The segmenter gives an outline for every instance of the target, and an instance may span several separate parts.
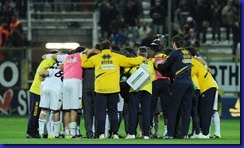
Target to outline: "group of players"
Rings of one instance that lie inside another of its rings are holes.
[[[122,117],[124,118],[125,129],[126,135],[125,139],[135,139],[137,134],[137,126],[140,122],[141,131],[139,136],[145,139],[149,139],[154,137],[159,138],[158,129],[152,134],[152,128],[156,126],[157,116],[154,118],[155,109],[159,101],[164,120],[164,139],[184,138],[210,138],[210,129],[212,116],[214,117],[216,132],[213,138],[220,138],[220,122],[217,110],[218,85],[213,78],[210,71],[207,67],[205,61],[201,59],[194,48],[191,47],[183,48],[184,43],[182,37],[178,35],[174,36],[172,40],[174,50],[166,49],[168,45],[168,39],[163,35],[157,35],[152,42],[150,47],[142,46],[138,48],[136,55],[131,54],[127,51],[119,51],[115,50],[110,42],[106,40],[96,45],[95,49],[90,49],[83,47],[79,47],[74,50],[70,50],[68,54],[62,54],[57,51],[43,56],[43,60],[37,69],[35,77],[30,90],[30,103],[31,111],[29,117],[27,128],[27,138],[82,138],[80,131],[80,117],[82,108],[84,115],[84,124],[87,138],[95,138],[104,139],[108,137],[115,139],[121,138],[118,132]],[[135,73],[139,67],[143,67],[150,75],[150,79],[137,90],[133,90],[125,81],[131,74]],[[190,123],[190,116],[192,119],[192,133],[188,135]],[[107,128],[110,123],[110,129]]]

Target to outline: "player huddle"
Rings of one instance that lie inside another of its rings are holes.
[[[191,138],[210,138],[210,130],[212,116],[218,127],[220,123],[217,108],[218,85],[213,78],[210,71],[207,67],[205,61],[199,57],[196,51],[192,47],[184,48],[182,36],[177,35],[172,38],[173,50],[167,49],[168,39],[163,35],[157,35],[152,42],[150,47],[140,46],[136,52],[136,55],[127,51],[115,51],[110,41],[106,40],[96,45],[95,49],[90,49],[83,47],[79,47],[74,50],[70,50],[68,54],[54,53],[43,55],[43,60],[37,69],[33,83],[30,89],[31,111],[29,117],[27,129],[27,138],[82,138],[80,131],[80,117],[82,109],[84,116],[84,127],[87,138],[97,138],[102,139],[109,138],[118,139],[122,138],[118,133],[122,118],[124,119],[126,139],[135,139],[137,135],[137,126],[140,125],[140,137],[144,139],[159,138],[157,124],[157,120],[160,110],[156,111],[157,103],[163,113],[164,121],[164,132],[163,139],[169,139],[178,138],[182,139]],[[216,132],[213,138],[220,138],[220,129],[216,128]],[[134,74],[135,78],[132,84],[125,81],[131,76],[130,80]],[[192,133],[188,135],[191,118],[193,124]],[[132,86],[137,82],[140,84],[136,89]],[[143,76],[149,76],[144,80],[139,79]],[[154,127],[154,135],[152,132]]]

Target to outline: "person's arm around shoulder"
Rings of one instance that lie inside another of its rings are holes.
[[[94,58],[93,57],[89,58],[86,58],[89,56],[86,54],[90,54],[94,52],[90,51],[90,49],[85,49],[83,52],[81,59],[82,59],[81,62],[81,66],[84,68],[93,68],[95,65],[93,61]]]
[[[56,59],[56,54],[44,54],[43,56],[42,54],[42,59],[46,59],[53,58],[55,61]]]
[[[127,57],[122,55],[116,54],[116,58],[117,58],[120,64],[120,66],[125,67],[131,67],[139,65],[145,60],[145,58],[141,56],[135,57]]]
[[[49,71],[47,70],[42,70],[39,74],[40,77],[39,77],[41,81],[45,81],[44,80],[48,75],[49,77]]]
[[[148,62],[150,67],[149,73],[151,77],[151,79],[149,80],[154,81],[156,77],[155,74],[154,70],[155,72],[154,63],[153,61],[150,61]]]
[[[67,54],[44,54],[42,57],[42,59],[53,59],[60,62],[64,62],[64,61],[67,56]]]
[[[54,59],[50,58],[48,59],[46,59],[42,60],[42,61],[38,67],[37,71],[40,71],[45,70],[52,66],[56,61]]]
[[[158,71],[162,73],[166,71],[170,68],[173,63],[173,62],[178,55],[176,51],[174,51],[171,53],[170,54],[164,62],[165,63],[161,63],[161,64],[155,62],[154,64],[154,68]]]
[[[208,64],[207,63],[205,60],[199,57],[191,57],[204,65]]]

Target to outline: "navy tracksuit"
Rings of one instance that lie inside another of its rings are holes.
[[[144,136],[149,136],[150,124],[150,111],[151,99],[151,95],[149,92],[145,91],[140,91],[138,92],[130,92],[129,95],[129,129],[128,133],[131,135],[136,135],[136,128],[138,123],[138,119],[139,105],[141,103],[142,122],[142,131],[144,132]]]
[[[191,77],[191,55],[187,50],[183,49],[179,49],[171,52],[168,57],[164,64],[158,64],[157,68],[159,72],[163,74],[170,71],[171,69],[173,76],[173,81],[171,89],[172,93],[170,102],[168,110],[168,114],[169,114],[167,130],[168,130],[167,136],[173,137],[174,136],[177,119],[177,114],[179,110],[182,114],[182,132],[181,130],[182,136],[184,136],[188,135],[188,132],[190,123],[190,119],[192,104],[192,99],[194,91],[193,85]]]
[[[117,111],[117,104],[119,101],[119,94],[117,93],[106,94],[96,93],[95,104],[95,113],[97,122],[97,126],[98,135],[100,135],[105,133],[105,125],[106,113],[106,109],[108,109],[110,120],[110,127],[112,134],[117,134],[118,130],[118,124],[119,126]]]
[[[209,133],[209,128],[211,124],[211,119],[213,112],[213,107],[214,101],[216,90],[216,88],[211,88],[207,90],[201,94],[199,99],[200,103],[199,105],[200,107],[199,106],[200,118],[200,127],[202,131],[203,135],[208,135]]]
[[[170,99],[171,87],[170,80],[168,79],[164,79],[160,78],[154,81],[153,80],[153,85],[151,101],[150,119],[151,128],[153,124],[153,119],[154,111],[157,105],[158,99],[159,96],[160,98],[161,108],[165,119],[168,119],[168,107]]]
[[[30,113],[28,119],[27,131],[26,133],[31,136],[35,137],[39,137],[39,130],[38,132],[39,124],[39,117],[41,109],[42,108],[39,108],[40,99],[40,95],[35,94],[31,92],[30,93]]]
[[[192,131],[195,131],[196,134],[199,134],[200,132],[200,124],[199,109],[199,102],[200,90],[198,89],[193,92],[195,92],[195,96],[193,97],[193,101],[191,114],[192,118],[192,125],[193,123],[192,127],[193,127]]]

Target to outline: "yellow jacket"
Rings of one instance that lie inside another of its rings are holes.
[[[218,89],[218,86],[216,82],[209,71],[208,70],[203,64],[196,60],[197,59],[192,58],[192,74],[196,75],[196,77],[197,77],[200,89],[200,90],[201,95],[203,93],[207,90],[211,88],[215,88]]]
[[[95,92],[107,94],[108,93],[113,93],[120,92],[120,84],[119,86],[120,80],[120,67],[130,67],[138,65],[144,60],[144,58],[140,56],[141,57],[132,58],[128,58],[122,55],[116,53],[112,53],[110,49],[105,49],[100,53],[87,59],[87,55],[86,54],[82,54],[82,67],[85,68],[91,68],[95,67]]]
[[[146,61],[144,61],[143,64],[143,66],[147,71],[150,75],[150,80],[141,87],[140,90],[141,91],[145,90],[146,91],[150,93],[151,95],[152,93],[152,83],[155,79],[155,76],[153,62],[150,60]],[[132,74],[137,70],[138,66],[134,67],[131,71],[131,75]],[[131,92],[135,91],[131,88],[130,91]]]
[[[41,83],[39,74],[44,70],[45,70],[52,66],[55,62],[55,60],[51,58],[47,58],[49,59],[44,59],[39,65],[36,71],[34,79],[32,84],[30,88],[30,92],[34,93],[35,94],[40,95],[40,85]]]

